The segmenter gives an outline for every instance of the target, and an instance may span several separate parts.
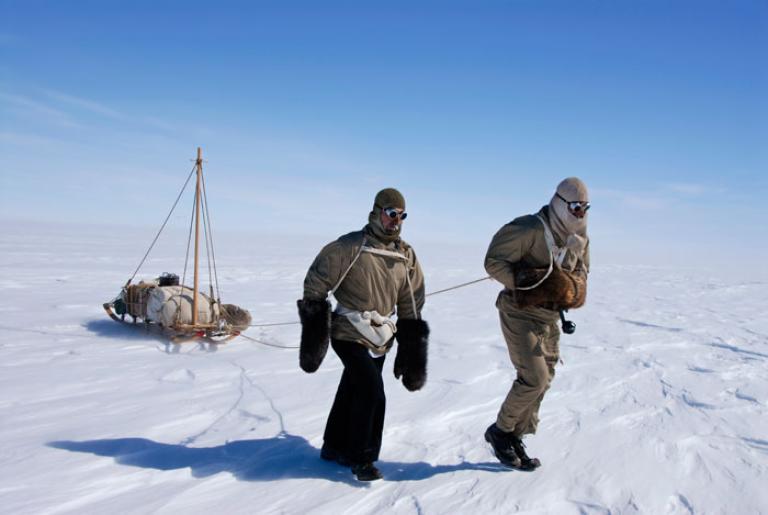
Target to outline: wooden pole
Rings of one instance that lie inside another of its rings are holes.
[[[199,276],[199,238],[201,191],[202,163],[202,151],[199,146],[197,149],[196,174],[195,213],[195,236],[194,259],[194,286],[193,295],[192,318],[191,326],[196,327],[198,320],[198,298]]]

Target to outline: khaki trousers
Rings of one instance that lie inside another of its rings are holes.
[[[559,359],[559,340],[560,332],[556,321],[545,321],[529,317],[521,312],[508,313],[500,310],[500,317],[502,332],[506,342],[511,360],[517,372],[517,377],[505,399],[498,414],[496,424],[502,431],[511,432],[520,437],[526,434],[532,434],[536,432],[539,420],[538,414],[541,403],[555,375],[555,366]]]

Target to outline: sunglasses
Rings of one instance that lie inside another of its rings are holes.
[[[406,212],[398,212],[395,208],[387,207],[389,208],[384,208],[383,211],[389,218],[393,219],[400,218],[400,220],[404,220],[408,217]]]
[[[558,193],[556,193],[556,196],[567,204],[569,210],[575,213],[577,213],[583,210],[585,212],[590,209],[591,205],[588,201],[569,201],[564,198]]]

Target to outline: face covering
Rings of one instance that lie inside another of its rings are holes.
[[[584,202],[589,201],[588,191],[584,182],[573,176],[562,181],[558,186],[555,194],[550,201],[548,210],[550,225],[557,238],[563,246],[569,250],[569,258],[563,263],[566,268],[573,269],[577,261],[581,260],[588,240],[587,231],[588,210],[583,218],[579,218],[570,212],[566,201],[571,202],[575,201]]]

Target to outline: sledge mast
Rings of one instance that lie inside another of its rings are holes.
[[[196,172],[195,212],[195,235],[194,258],[194,280],[193,295],[192,318],[191,324],[193,328],[197,328],[198,310],[198,297],[199,275],[199,225],[200,214],[201,192],[202,162],[202,151],[199,146],[197,149]]]

